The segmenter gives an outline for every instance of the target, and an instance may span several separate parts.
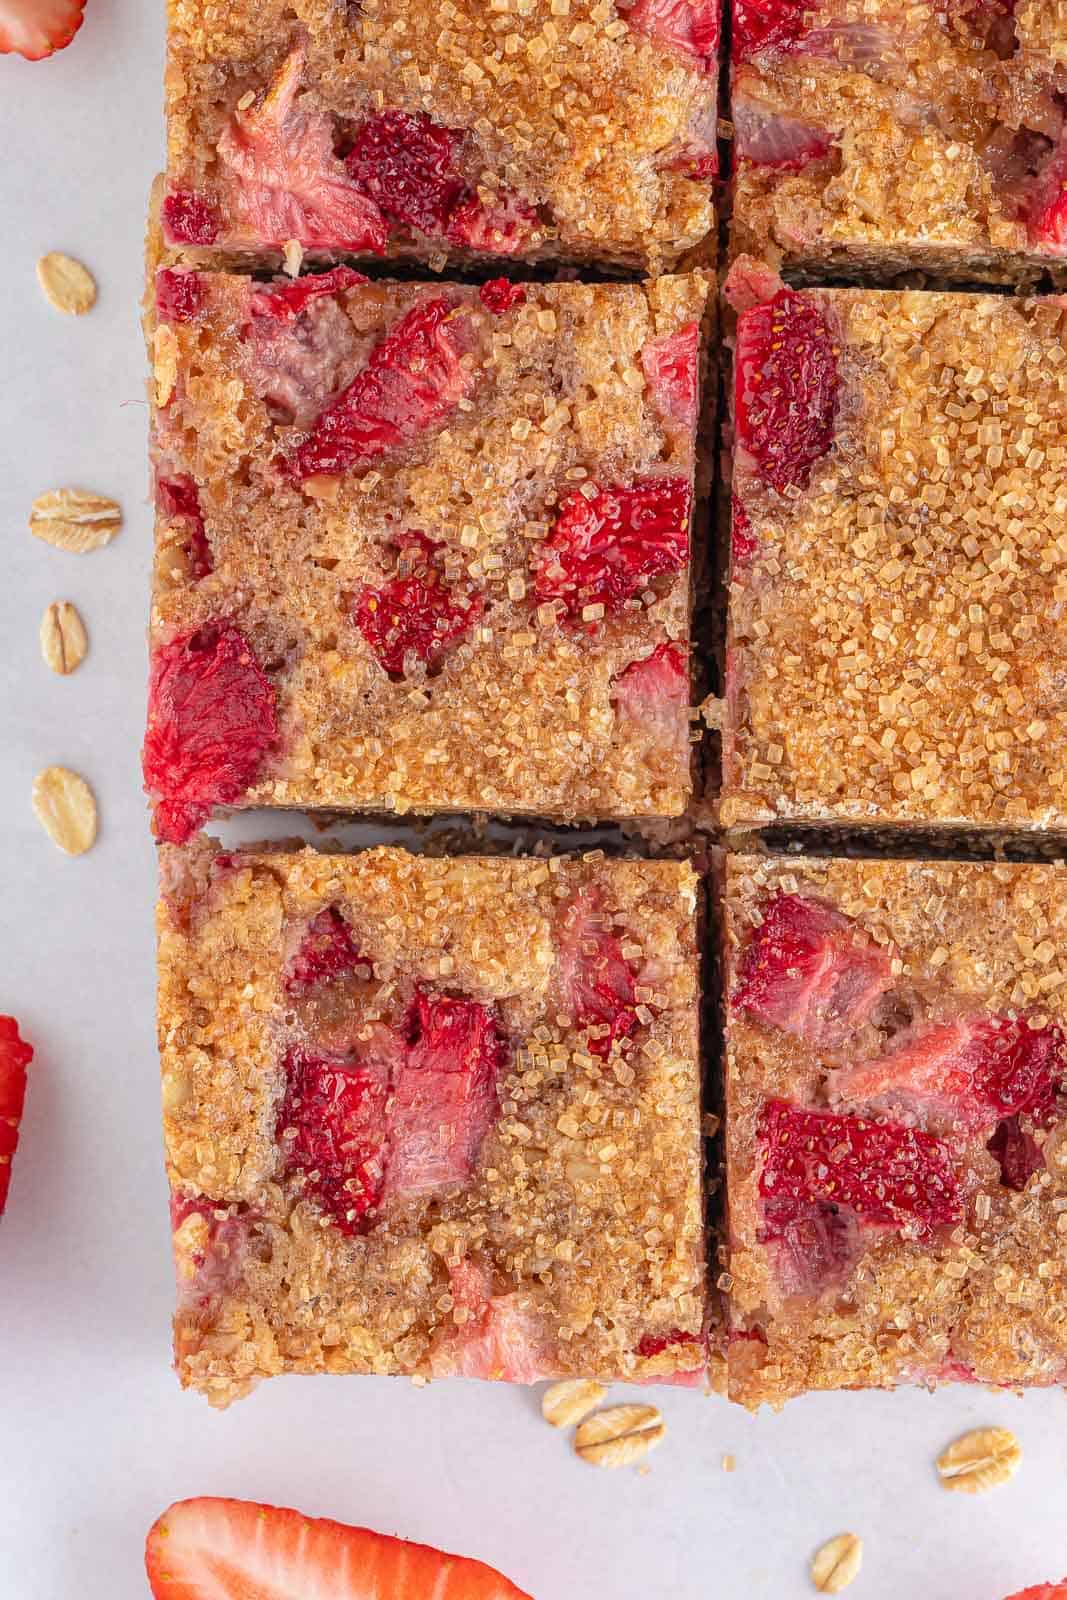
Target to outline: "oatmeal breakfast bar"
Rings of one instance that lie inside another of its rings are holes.
[[[813,1390],[965,1382],[1011,1387],[1063,1384],[1067,1378],[1067,1132],[1065,1009],[1067,1005],[1067,866],[886,860],[778,859],[737,856],[726,859],[723,921],[730,1311],[728,1360],[730,1396],[752,1407]]]
[[[363,0],[259,0],[220,5],[211,0],[169,0],[168,115],[168,184],[163,213],[169,244],[276,264],[283,252],[415,259],[437,266],[489,259],[569,261],[662,269],[696,246],[714,253],[718,0]]]
[[[947,279],[1033,282],[1043,275],[1067,284],[1067,13],[1061,0],[954,0],[934,5],[867,0],[734,0],[732,70],[734,246],[796,273],[867,275],[882,279],[917,268]]]
[[[743,259],[733,267],[726,289],[738,308],[734,382],[733,516],[723,739],[722,822],[962,826],[971,829],[1063,829],[1067,816],[1067,299],[889,291],[788,289],[764,267]]]
[[[159,838],[181,843],[220,805],[534,814],[559,820],[680,815],[690,794],[689,553],[703,322],[712,288],[705,274],[665,277],[643,285],[373,284],[345,267],[277,282],[163,267],[156,275],[154,457],[157,527],[150,700],[144,766]]]
[[[347,856],[313,852],[229,854],[205,839],[186,847],[162,846],[159,914],[159,1019],[165,1134],[177,1273],[176,1360],[181,1381],[224,1405],[267,1374],[327,1372],[496,1378],[525,1383],[556,1375],[699,1383],[705,1360],[705,1289],[696,935],[697,876],[688,864],[579,858],[421,858],[390,847]]]

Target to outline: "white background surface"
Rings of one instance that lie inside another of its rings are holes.
[[[599,1473],[578,1462],[539,1418],[533,1393],[459,1381],[418,1392],[402,1380],[276,1379],[223,1415],[179,1389],[168,1364],[171,1271],[160,1141],[153,1013],[153,858],[138,777],[151,516],[146,503],[144,361],[137,320],[145,195],[161,156],[162,0],[89,0],[86,27],[66,53],[41,65],[0,57],[0,214],[5,242],[0,324],[0,1011],[15,1011],[38,1050],[8,1212],[0,1226],[0,1600],[143,1600],[142,1537],[171,1499],[202,1492],[271,1500],[440,1544],[494,1562],[539,1600],[801,1600],[811,1551],[828,1536],[851,1528],[867,1542],[854,1600],[996,1600],[1022,1585],[1067,1574],[1067,1406],[1056,1392],[1019,1399],[980,1392],[814,1397],[759,1419],[696,1393],[656,1391],[671,1428],[647,1475]],[[79,557],[50,550],[26,531],[28,505],[39,492],[71,484],[116,496],[126,509],[126,529],[106,551]],[[60,855],[37,826],[29,805],[34,772],[56,761],[85,772],[98,794],[103,829],[96,849],[77,862]],[[1026,1460],[1014,1483],[978,1500],[943,1493],[932,1459],[962,1429],[994,1422],[1017,1430]],[[97,308],[81,322],[59,317],[38,293],[33,263],[48,249],[65,249],[90,263],[101,288]],[[91,656],[72,679],[54,678],[40,661],[37,634],[42,609],[56,597],[76,600],[91,630]],[[732,1477],[719,1468],[724,1451],[738,1458]]]

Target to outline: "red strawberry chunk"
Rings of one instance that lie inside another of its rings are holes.
[[[294,322],[313,300],[335,295],[350,288],[369,281],[365,275],[349,267],[341,266],[321,274],[311,274],[294,280],[279,282],[255,291],[251,296],[250,309],[253,317],[263,317],[289,323]]]
[[[507,256],[516,254],[526,245],[538,220],[537,211],[514,195],[504,194],[495,205],[487,205],[473,195],[455,208],[448,222],[447,236],[452,245],[483,253]]]
[[[156,273],[156,303],[158,315],[164,323],[186,323],[194,320],[202,308],[204,300],[204,287],[200,274],[194,270],[162,269]]]
[[[1059,147],[1043,167],[1034,186],[1028,210],[1028,229],[1031,243],[1054,255],[1067,255],[1067,131],[1062,135]]]
[[[1000,1181],[1006,1187],[1021,1193],[1035,1172],[1042,1170],[1046,1165],[1043,1151],[1033,1136],[1022,1128],[1019,1115],[1015,1115],[999,1122],[986,1147],[999,1163],[1001,1175]]]
[[[1030,1587],[1011,1596],[1006,1600],[1067,1600],[1067,1578],[1056,1584],[1044,1584]]]
[[[636,1354],[643,1359],[653,1359],[669,1348],[685,1344],[704,1344],[704,1331],[688,1332],[676,1328],[663,1335],[645,1334],[636,1347]]]
[[[218,805],[227,805],[239,799],[257,778],[264,758],[277,742],[278,728],[274,689],[241,632],[230,622],[217,622],[178,637],[154,652],[150,677],[147,727],[143,752],[144,787],[155,802],[156,836],[170,843],[184,843]]]
[[[681,646],[670,642],[658,644],[650,655],[631,663],[613,681],[613,698],[618,715],[639,727],[653,743],[676,760],[685,760],[689,746],[689,676],[687,656]]]
[[[698,384],[699,325],[693,320],[673,333],[646,342],[641,352],[642,368],[656,407],[667,422],[687,431],[695,426],[697,412]]]
[[[1000,1119],[1026,1112],[1043,1121],[1051,1114],[1058,1086],[1067,1074],[1067,1039],[1055,1023],[1035,1028],[1025,1019],[1000,1016],[971,1016],[930,1024],[912,1033],[882,1057],[836,1071],[831,1078],[832,1093],[840,1102],[890,1102],[923,1115],[935,1115],[971,1133],[994,1126]]]
[[[301,943],[288,965],[284,979],[284,986],[288,994],[299,995],[319,984],[329,983],[338,978],[354,975],[370,980],[374,976],[372,962],[362,955],[350,927],[337,907],[330,906],[318,913],[308,925]]]
[[[701,70],[710,74],[716,71],[719,34],[719,0],[637,0],[626,15],[627,24],[634,30],[646,34],[657,43],[678,51]]]
[[[816,899],[778,892],[764,908],[763,922],[753,931],[741,962],[732,1003],[767,1024],[799,1037],[817,1049],[840,1045],[862,1026],[892,982],[891,955],[836,909]]]
[[[213,556],[208,540],[197,485],[187,474],[175,477],[158,477],[156,481],[156,503],[161,514],[169,519],[184,522],[187,532],[182,547],[185,555],[190,579],[197,581],[213,572]]]
[[[3,0],[0,4],[0,54],[18,53],[28,60],[34,61],[46,58],[67,46],[82,25],[85,0]]]
[[[591,499],[577,490],[562,502],[554,530],[542,547],[534,579],[534,595],[538,602],[561,601],[568,622],[581,621],[587,606],[603,607],[604,615],[614,615],[647,587],[653,578],[680,572],[688,561],[691,490],[688,479],[680,476],[639,478],[630,484],[597,489]]]
[[[497,1079],[505,1060],[504,1043],[490,1008],[473,1001],[418,989],[406,1021],[408,1044],[394,1087],[394,1101],[390,1119],[391,1151],[386,1187],[388,1196],[405,1202],[444,1191],[469,1181],[484,1138],[497,1119]]]
[[[738,157],[765,168],[783,171],[795,171],[824,158],[829,152],[833,142],[830,134],[824,129],[804,120],[765,111],[735,96],[733,107],[734,149]]]
[[[210,246],[216,241],[221,229],[216,205],[209,197],[194,191],[174,191],[165,197],[162,204],[162,219],[165,239],[168,243]]]
[[[948,1145],[927,1133],[892,1122],[873,1122],[860,1117],[814,1112],[775,1098],[764,1105],[757,1129],[763,1158],[758,1190],[763,1202],[766,1243],[786,1238],[786,1230],[826,1206],[854,1215],[863,1226],[882,1228],[910,1227],[922,1235],[939,1225],[955,1223],[961,1217],[960,1183]],[[836,1242],[830,1239],[829,1250],[836,1251]]]
[[[580,890],[561,916],[558,939],[558,978],[565,1008],[576,1026],[594,1030],[586,1045],[591,1054],[607,1059],[618,1040],[629,1037],[638,1025],[635,974],[623,954],[620,941],[608,930],[601,892],[594,885]]]
[[[388,233],[377,205],[354,184],[334,151],[334,130],[332,117],[298,102],[304,63],[302,48],[292,52],[261,106],[235,114],[219,141],[218,154],[229,175],[232,208],[242,230],[260,244],[282,246],[292,239],[309,248],[384,251]]]
[[[306,1517],[293,1510],[235,1500],[204,1498],[182,1501],[170,1507],[149,1530],[144,1558],[154,1600],[326,1600],[469,1600],[531,1600],[488,1565],[394,1537],[324,1519]]]
[[[438,667],[446,648],[467,633],[482,612],[484,601],[475,591],[460,599],[442,575],[439,552],[443,547],[414,532],[399,541],[401,572],[380,588],[363,587],[353,606],[353,619],[384,671],[397,678],[404,676],[413,659],[433,670]]]
[[[436,124],[423,112],[412,114],[389,108],[363,122],[356,133],[354,142],[345,162],[348,173],[360,191],[369,196],[388,220],[432,236],[442,234],[458,202],[467,198],[467,187],[454,168],[454,161],[464,137],[462,132]]]
[[[361,1049],[359,1055],[338,1056],[310,1053],[294,1046],[284,1058],[286,1086],[276,1125],[276,1136],[283,1149],[286,1176],[301,1175],[304,1194],[314,1197],[345,1236],[357,1234],[370,1224],[381,1200],[385,1182],[390,1058],[389,1039]]]
[[[544,1335],[537,1318],[522,1306],[519,1294],[493,1296],[491,1275],[486,1267],[465,1259],[450,1268],[451,1289],[456,1308],[464,1318],[444,1339],[431,1357],[434,1374],[531,1384],[555,1375],[544,1348]]]
[[[837,354],[831,331],[817,304],[807,295],[782,287],[769,302],[755,305],[739,318],[736,366],[735,409],[738,442],[753,456],[760,478],[777,491],[807,487],[813,466],[829,450],[833,441],[839,386]]]
[[[759,540],[752,530],[750,519],[742,501],[735,494],[731,499],[731,560],[735,568],[743,567],[754,557],[759,548]]]
[[[488,281],[482,284],[479,292],[482,303],[493,315],[499,316],[516,306],[526,302],[526,289],[520,284],[513,283],[502,276]]]
[[[10,1185],[12,1161],[17,1148],[27,1080],[26,1067],[33,1060],[34,1049],[20,1037],[18,1025],[14,1017],[0,1015],[0,1216],[4,1212]]]
[[[283,464],[284,472],[297,483],[318,474],[337,475],[407,444],[428,428],[442,422],[466,394],[473,380],[461,362],[468,322],[446,297],[424,300],[405,315],[375,347],[364,369],[319,416],[305,442]]]
[[[767,1200],[764,1205],[765,1232],[762,1241],[773,1246],[778,1276],[786,1292],[792,1294],[816,1294],[842,1283],[862,1251],[862,1241],[855,1212],[837,1203],[823,1200],[804,1201],[789,1195],[783,1200]]]
[[[173,1193],[170,1205],[173,1253],[178,1286],[179,1310],[204,1310],[220,1297],[232,1295],[242,1282],[244,1263],[248,1256],[250,1225],[254,1214],[245,1206],[232,1207],[200,1195]],[[188,1226],[190,1217],[197,1219]]]
[[[786,48],[802,35],[807,26],[805,18],[811,12],[805,0],[733,0],[732,52],[735,62],[743,62],[763,51]]]

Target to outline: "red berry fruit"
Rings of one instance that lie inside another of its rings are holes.
[[[1021,1126],[1020,1118],[1016,1115],[1000,1121],[986,1147],[995,1158],[1000,1168],[1000,1181],[1006,1187],[1018,1192],[1024,1191],[1034,1173],[1043,1169],[1046,1165],[1043,1152],[1034,1137]]]
[[[735,404],[737,440],[753,458],[760,478],[778,492],[807,486],[813,465],[827,453],[833,441],[839,386],[837,353],[830,329],[816,302],[808,295],[782,287],[770,301],[753,306],[739,318],[736,363]]]
[[[750,519],[743,502],[734,494],[731,499],[731,561],[734,569],[742,568],[754,557],[759,548],[759,540],[752,530]]]
[[[698,400],[698,374],[699,328],[697,321],[691,321],[672,334],[648,341],[641,350],[641,365],[656,408],[665,421],[688,432],[695,426]]]
[[[686,652],[677,644],[665,642],[656,646],[650,655],[632,662],[612,681],[613,698],[617,715],[630,721],[652,744],[678,762],[685,762],[689,747],[689,672]]]
[[[187,244],[206,247],[214,244],[221,230],[216,205],[210,198],[194,191],[174,191],[165,197],[162,204],[162,221],[166,242],[174,244]]]
[[[678,475],[637,479],[633,483],[598,489],[591,498],[577,490],[563,501],[552,533],[541,548],[534,580],[534,596],[538,602],[562,601],[566,620],[579,623],[587,606],[602,606],[605,615],[615,615],[657,577],[681,572],[688,558],[691,491],[689,480]]]
[[[657,43],[679,52],[690,63],[709,75],[716,71],[719,34],[719,0],[637,0],[624,17],[631,29],[646,34]]]
[[[13,1157],[17,1149],[27,1081],[26,1067],[34,1057],[34,1049],[20,1037],[17,1021],[9,1016],[0,1016],[0,1216],[4,1212],[9,1190]]]
[[[257,290],[251,295],[250,308],[252,316],[288,323],[294,322],[313,300],[336,295],[347,289],[368,282],[366,276],[352,268],[341,266],[320,274],[312,274],[290,281],[281,281]]]
[[[464,137],[462,132],[435,123],[423,112],[411,114],[395,109],[387,109],[361,123],[345,161],[347,172],[359,190],[371,198],[388,221],[433,236],[443,233],[457,204],[468,196],[467,187],[453,166]]]
[[[17,53],[32,61],[43,59],[66,47],[82,25],[85,0],[0,0],[0,54]]]
[[[748,60],[758,53],[787,47],[804,33],[806,25],[805,16],[811,12],[804,0],[733,0],[732,49],[735,62],[740,63]]]
[[[284,1060],[286,1087],[276,1124],[276,1136],[284,1152],[285,1174],[301,1176],[303,1193],[314,1198],[343,1234],[352,1235],[364,1230],[379,1206],[385,1181],[390,1065],[388,1051],[377,1052],[372,1045],[356,1057],[312,1053],[293,1047]]]
[[[516,284],[505,278],[500,277],[488,281],[482,284],[479,292],[482,303],[493,315],[499,316],[516,306],[526,302],[526,289],[520,284]]]
[[[354,974],[370,980],[373,976],[373,963],[362,955],[349,925],[335,905],[319,912],[308,925],[298,948],[288,965],[284,978],[285,991],[291,995],[302,995],[317,985]]]
[[[186,531],[182,546],[186,559],[188,573],[192,581],[197,581],[213,572],[213,556],[208,540],[197,485],[187,474],[175,477],[158,477],[156,481],[156,504],[160,514],[171,520],[182,522]]]
[[[603,910],[603,895],[594,885],[581,890],[568,905],[560,920],[558,936],[558,979],[564,1006],[576,1026],[592,1030],[586,1044],[590,1054],[607,1059],[617,1042],[630,1036],[638,1025],[635,974],[623,954],[620,940],[609,930]]]
[[[161,269],[156,273],[156,305],[160,320],[167,323],[187,323],[194,320],[202,308],[205,296],[203,282],[199,273],[193,270]]]
[[[734,149],[738,158],[770,170],[795,171],[826,157],[832,146],[832,139],[825,129],[797,118],[774,114],[749,104],[739,96],[735,95],[733,107]]]
[[[403,677],[414,661],[424,665],[432,672],[438,668],[448,647],[466,634],[481,614],[484,600],[475,590],[460,594],[446,581],[442,571],[441,546],[419,534],[410,533],[398,541],[400,571],[380,588],[363,587],[353,606],[353,619],[384,671],[396,678]]]

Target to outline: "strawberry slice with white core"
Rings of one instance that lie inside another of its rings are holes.
[[[302,47],[291,52],[261,106],[236,114],[219,140],[218,153],[229,175],[233,209],[241,228],[257,243],[282,247],[292,239],[309,248],[384,251],[388,231],[377,204],[354,185],[333,148],[333,124],[329,114],[297,104],[304,64]]]
[[[491,1275],[487,1268],[468,1259],[450,1267],[451,1291],[462,1320],[447,1334],[430,1361],[436,1376],[460,1376],[486,1380],[530,1384],[555,1375],[555,1369],[548,1365],[543,1346],[543,1332],[536,1316],[523,1309],[519,1293],[493,1297]]]
[[[204,1497],[176,1503],[159,1518],[148,1534],[144,1560],[154,1600],[531,1600],[503,1576],[482,1563],[394,1537],[324,1519],[306,1517],[294,1510],[236,1500]]]
[[[17,53],[32,61],[43,59],[66,47],[80,28],[84,19],[85,0],[0,0],[0,54]]]
[[[650,743],[670,757],[673,762],[685,761],[689,746],[689,677],[687,657],[681,646],[667,641],[657,646],[650,655],[633,662],[613,681],[613,696],[618,716],[643,732]]]
[[[12,1161],[17,1148],[27,1080],[26,1068],[34,1056],[33,1048],[20,1038],[17,1021],[9,1016],[0,1016],[0,1216],[5,1208],[10,1182]]]
[[[695,425],[698,399],[698,369],[699,327],[697,321],[691,321],[673,333],[646,342],[641,351],[642,368],[657,410],[667,423],[688,431]]]
[[[558,978],[565,1008],[577,1026],[591,1030],[586,1042],[590,1054],[607,1059],[617,1042],[628,1037],[637,1028],[636,976],[623,954],[621,943],[608,928],[600,890],[592,885],[578,892],[562,915],[559,933]]]
[[[823,901],[780,892],[764,907],[763,922],[753,931],[742,959],[732,1003],[761,1021],[791,1034],[818,1048],[840,1045],[866,1023],[879,999],[892,984],[891,956],[854,922]]]

